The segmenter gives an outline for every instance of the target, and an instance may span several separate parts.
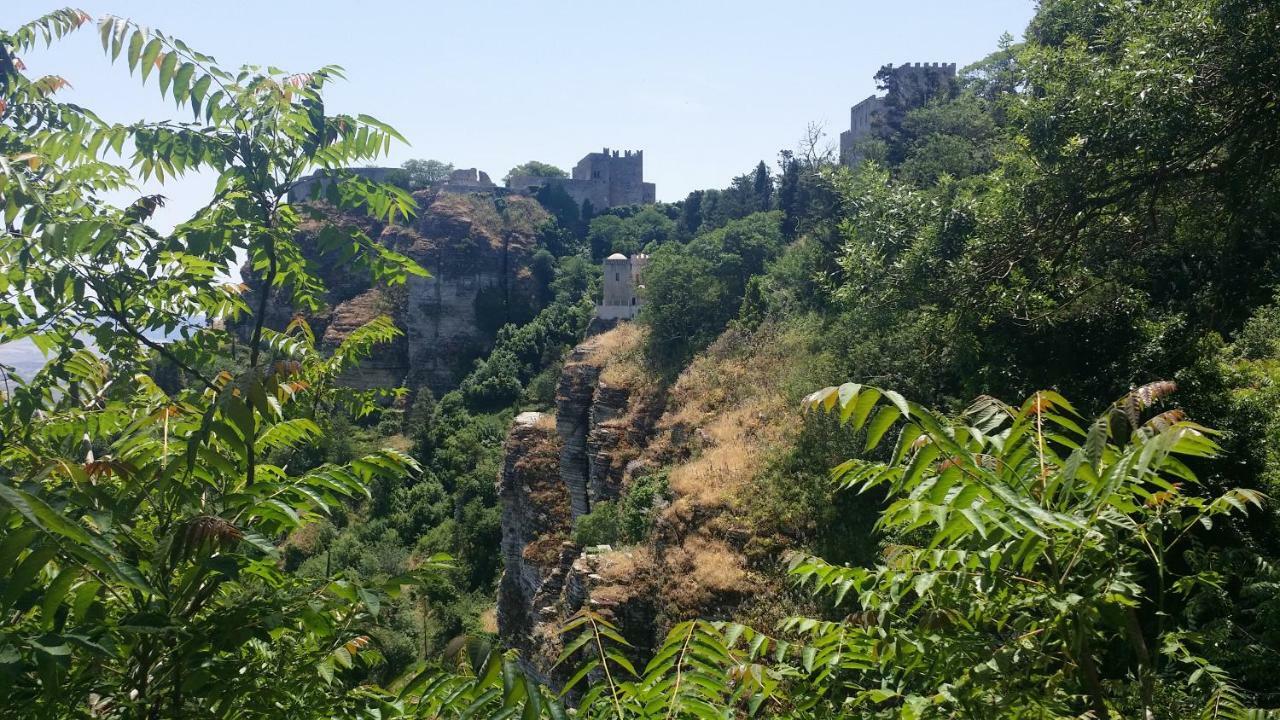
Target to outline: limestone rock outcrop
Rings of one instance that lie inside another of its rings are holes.
[[[416,261],[430,272],[430,278],[411,276],[403,286],[376,286],[367,273],[356,272],[346,264],[316,264],[327,289],[327,308],[306,316],[318,338],[329,348],[341,342],[354,329],[381,314],[388,314],[405,333],[399,341],[381,347],[350,378],[360,387],[426,384],[438,393],[452,388],[491,345],[494,331],[507,322],[529,320],[536,291],[529,265],[536,248],[537,229],[551,216],[532,198],[520,196],[498,198],[489,193],[420,191],[414,195],[419,207],[418,216],[406,225],[380,223],[367,217],[324,211],[300,226],[300,243],[307,254],[318,256],[315,247],[324,233],[359,231],[379,243]],[[296,312],[285,302],[273,302],[267,314],[268,326],[283,328]],[[242,271],[252,302],[261,282],[247,265]]]
[[[616,618],[629,620],[624,630],[640,652],[652,646],[656,607],[654,595],[645,588],[652,562],[646,550],[614,553],[579,547],[570,539],[573,522],[604,501],[618,499],[629,463],[638,454],[660,411],[654,396],[604,372],[617,343],[617,337],[595,335],[573,350],[566,361],[558,388],[555,417],[533,413],[521,414],[507,438],[505,463],[498,484],[505,568],[498,595],[499,636],[506,646],[519,649],[527,670],[555,684],[564,680],[553,666],[561,644],[556,630],[565,619],[588,603]],[[530,522],[530,512],[541,518],[550,517],[548,502],[553,502],[558,524],[548,531],[541,522]]]
[[[568,493],[559,476],[560,441],[551,416],[529,411],[517,417],[504,445],[505,458],[498,481],[498,494],[501,511],[502,549],[505,571],[501,580],[497,613],[499,626],[513,647],[518,647],[524,657],[541,657],[550,652],[555,639],[537,632],[542,608],[558,604],[569,568],[578,553],[577,547],[569,540],[571,525]]]
[[[602,502],[620,496],[623,471],[629,458],[636,455],[652,427],[658,408],[642,401],[652,397],[604,374],[614,338],[597,334],[572,350],[564,366],[556,397],[556,415],[522,414],[507,437],[506,456],[498,483],[499,502],[502,507],[502,543],[506,567],[498,591],[498,632],[505,646],[518,648],[527,670],[552,683],[564,682],[553,665],[561,645],[557,631],[564,618],[588,603],[629,619],[641,648],[652,645],[654,607],[652,594],[633,592],[642,587],[622,565],[626,553],[603,553],[576,545],[571,538],[573,522]],[[603,592],[611,583],[626,574],[625,592]]]
[[[555,662],[563,644],[558,629],[581,608],[590,607],[615,622],[632,647],[634,664],[644,663],[673,623],[694,617],[713,619],[742,618],[768,626],[784,615],[780,602],[755,603],[762,594],[777,598],[782,584],[779,557],[811,530],[808,518],[771,512],[759,475],[781,451],[794,446],[800,425],[792,396],[794,357],[801,350],[783,335],[727,333],[673,383],[660,382],[644,366],[642,326],[626,323],[590,336],[567,356],[558,387],[554,421],[549,414],[522,416],[507,439],[507,456],[499,486],[506,571],[499,590],[499,637],[504,646],[518,649],[527,669],[555,685],[563,681]],[[648,527],[612,546],[580,547],[572,542],[574,522],[614,499],[621,519],[646,512]],[[556,523],[531,522],[529,517],[547,517],[554,506]]]

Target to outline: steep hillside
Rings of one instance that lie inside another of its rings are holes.
[[[505,571],[499,591],[499,632],[504,644],[520,649],[527,668],[547,680],[563,681],[552,667],[560,649],[557,627],[586,604],[615,619],[640,656],[646,655],[673,622],[694,617],[776,620],[787,606],[778,562],[778,549],[811,541],[815,518],[788,513],[780,495],[820,485],[822,459],[812,469],[789,472],[782,467],[808,430],[795,402],[822,373],[823,358],[805,329],[766,327],[753,332],[730,331],[691,364],[672,385],[663,383],[646,369],[642,352],[646,330],[640,325],[626,324],[589,338],[574,350],[564,367],[554,414],[524,413],[508,436],[499,484]],[[604,535],[589,532],[596,525],[605,525]]]
[[[496,198],[491,195],[424,191],[414,194],[420,210],[410,225],[384,225],[366,217],[324,212],[302,225],[303,247],[316,247],[330,227],[357,228],[387,247],[412,258],[432,274],[427,278],[414,277],[394,289],[373,285],[367,271],[354,271],[347,263],[318,266],[318,272],[327,289],[328,307],[307,317],[317,335],[329,348],[337,345],[354,330],[380,314],[389,314],[406,334],[368,360],[348,380],[359,387],[428,386],[438,393],[454,388],[470,367],[471,361],[489,349],[496,329],[509,321],[518,322],[530,319],[537,309],[538,285],[530,269],[539,227],[551,217],[534,199],[522,196]],[[268,309],[268,324],[281,328],[295,312],[283,303]],[[243,271],[252,293],[258,280],[248,268]]]

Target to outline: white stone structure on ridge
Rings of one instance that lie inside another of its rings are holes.
[[[603,261],[603,294],[602,303],[596,306],[596,315],[601,319],[634,319],[643,303],[643,293],[644,287],[641,281],[641,274],[650,259],[648,255],[638,254],[630,258],[620,253],[614,253]]]

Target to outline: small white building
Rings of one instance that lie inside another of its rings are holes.
[[[643,303],[643,293],[644,287],[641,281],[641,274],[649,259],[648,255],[638,254],[630,258],[620,253],[614,253],[603,261],[603,294],[602,303],[596,307],[596,316],[602,319],[634,319]]]

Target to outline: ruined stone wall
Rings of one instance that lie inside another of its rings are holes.
[[[455,192],[471,190],[488,191],[498,187],[493,183],[488,174],[475,168],[466,168],[452,171],[442,188]]]
[[[514,191],[532,194],[540,187],[547,185],[554,185],[560,187],[581,206],[583,202],[589,200],[594,208],[598,210],[609,207],[608,184],[598,180],[583,180],[571,178],[550,178],[530,176],[518,176],[510,179],[507,184],[508,188]]]
[[[299,180],[290,190],[288,196],[289,202],[301,202],[310,198],[314,187],[318,185],[324,186],[327,181],[322,172],[317,172]],[[405,171],[398,168],[382,167],[374,167],[370,168],[349,168],[343,171],[377,182],[386,182]]]

